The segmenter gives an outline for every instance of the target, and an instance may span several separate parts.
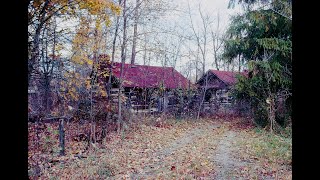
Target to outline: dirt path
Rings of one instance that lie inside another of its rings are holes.
[[[197,128],[187,132],[181,136],[182,137],[173,141],[171,145],[156,153],[153,155],[159,158],[158,162],[151,165],[148,165],[144,168],[142,173],[135,173],[130,176],[131,179],[151,178],[156,174],[156,170],[161,168],[163,160],[168,156],[172,155],[175,151],[189,144],[194,142],[194,140],[203,134],[204,130],[205,129],[199,128]],[[214,129],[219,127],[221,125],[212,125],[210,126],[206,128],[209,128]]]
[[[204,130],[200,128],[196,128],[191,131],[186,133],[180,138],[174,141],[171,145],[160,152],[159,153],[160,156],[165,156],[170,154],[176,150],[186,145],[187,144],[191,143],[193,139],[194,139],[202,134]],[[218,125],[211,125],[213,126],[208,127],[213,129],[219,127]]]
[[[172,142],[170,146],[157,152],[155,155],[159,160],[157,163],[149,164],[144,167],[142,172],[132,174],[130,179],[152,179],[157,173],[159,169],[164,169],[163,162],[166,157],[174,155],[175,151],[186,146],[191,143],[195,143],[197,138],[199,138],[209,132],[205,130],[211,129],[213,130],[210,134],[215,137],[215,141],[217,142],[217,148],[213,151],[207,152],[205,153],[211,157],[207,159],[214,164],[215,170],[214,168],[215,173],[210,175],[209,174],[209,179],[216,179],[218,180],[231,179],[235,178],[236,170],[245,167],[251,163],[238,160],[234,154],[236,151],[233,142],[238,133],[231,129],[227,129],[224,133],[220,135],[216,135],[214,130],[218,128],[223,125],[219,123],[213,125],[204,127],[198,127],[184,134],[179,138]]]
[[[232,131],[233,130],[228,130],[222,137],[221,139],[215,139],[219,142],[214,154],[210,160],[214,163],[217,168],[215,174],[211,176],[212,179],[223,180],[232,178],[234,173],[235,169],[247,164],[236,159],[235,159],[232,153],[232,139],[236,136],[236,132]],[[164,158],[170,155],[180,148],[185,146],[190,143],[194,142],[193,140],[202,135],[205,129],[200,128],[196,128],[191,131],[187,132],[180,137],[182,138],[177,139],[168,147],[156,153],[155,156],[159,157],[159,161],[154,164],[145,166],[142,173],[136,173],[131,175],[131,179],[139,179],[152,178],[156,174],[155,170],[160,169]],[[220,127],[220,124],[216,124],[208,127],[214,129]]]
[[[213,160],[218,168],[216,171],[216,175],[214,179],[219,179],[223,180],[226,179],[230,179],[234,176],[235,170],[246,165],[246,163],[240,161],[235,158],[234,157],[232,153],[232,147],[233,149],[232,141],[236,136],[236,132],[229,130],[229,132],[228,130],[220,141],[217,148],[216,153],[213,158]]]

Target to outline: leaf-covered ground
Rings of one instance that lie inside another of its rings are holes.
[[[58,157],[58,149],[57,125],[47,125],[40,134],[38,142],[34,130],[34,125],[29,124],[29,175],[31,179],[35,179],[35,175],[39,174],[41,179],[291,179],[291,139],[269,134],[262,130],[257,130],[252,127],[239,127],[240,120],[229,121],[221,119],[203,119],[199,120],[168,120],[161,126],[147,125],[142,123],[119,135],[115,133],[110,133],[105,141],[101,144],[92,145],[89,149],[85,151],[86,143],[73,141],[71,132],[77,124],[70,124],[66,126],[66,156]],[[41,144],[36,146],[36,141]]]

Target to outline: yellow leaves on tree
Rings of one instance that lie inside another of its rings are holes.
[[[89,60],[88,58],[89,54],[87,53],[88,51],[88,47],[91,43],[89,37],[90,28],[90,24],[89,19],[85,17],[81,17],[80,20],[79,28],[73,40],[72,49],[73,53],[74,51],[75,53],[71,60],[72,60],[73,63],[77,64],[82,65],[85,63]]]
[[[85,1],[81,1],[79,4],[80,9],[87,9],[90,14],[95,15],[104,14],[106,11],[106,9],[109,9],[116,14],[120,14],[120,7],[113,3],[114,2],[103,0],[83,0]]]
[[[121,14],[121,10],[120,6],[117,5],[113,3],[109,2],[108,1],[108,6],[111,10],[113,12],[118,16]]]
[[[94,56],[105,50],[107,45],[101,40],[106,38],[102,32],[103,28],[111,25],[110,13],[118,15],[120,14],[120,7],[111,1],[109,0],[85,0],[83,1],[79,1],[79,6],[80,10],[87,10],[88,14],[84,13],[80,19],[79,27],[73,40],[72,49],[74,53],[72,57],[72,62],[81,65],[87,64],[89,67],[93,67],[96,62],[95,58],[91,58]]]
[[[93,60],[88,59],[86,62],[88,63],[86,64],[93,65]]]
[[[43,4],[48,3],[49,6],[52,11],[52,12],[59,11],[59,12],[64,14],[70,11],[71,10],[77,9],[82,10],[88,10],[89,13],[93,15],[97,15],[105,13],[107,9],[110,9],[113,14],[119,15],[121,11],[119,6],[117,5],[113,2],[109,0],[52,0],[48,2],[47,1],[49,0],[33,0],[32,3],[33,8],[40,10],[43,6]]]
[[[107,95],[106,91],[102,89],[100,92],[102,97],[106,97]]]
[[[81,78],[80,74],[75,72],[65,72],[63,75],[65,80],[67,81],[61,81],[60,84],[60,91],[63,91],[63,93],[60,93],[63,95],[64,101],[68,104],[69,101],[76,101],[79,99],[79,95],[78,90],[81,84],[79,80],[82,80],[79,78]]]
[[[101,24],[101,19],[99,18],[97,18],[95,23],[96,29],[97,31],[101,31],[101,27],[102,29]]]

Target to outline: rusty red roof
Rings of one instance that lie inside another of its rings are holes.
[[[186,78],[172,67],[160,67],[156,66],[138,65],[124,64],[123,83],[123,87],[142,87],[140,88],[146,87],[150,88],[151,87],[158,87],[162,82],[166,88],[173,89],[181,87],[182,88],[188,88],[188,79]],[[116,78],[120,78],[120,71],[121,63],[115,62],[113,64],[113,74]]]
[[[221,80],[225,83],[229,85],[233,85],[235,84],[237,79],[236,80],[236,75],[240,73],[239,72],[227,71],[222,71],[210,69],[209,71],[210,71],[214,74]],[[246,72],[242,72],[239,74],[245,75],[246,77]]]

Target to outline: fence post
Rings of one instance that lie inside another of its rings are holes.
[[[64,156],[65,154],[65,139],[64,124],[64,119],[60,119],[59,128],[59,137],[60,151],[60,155]]]

